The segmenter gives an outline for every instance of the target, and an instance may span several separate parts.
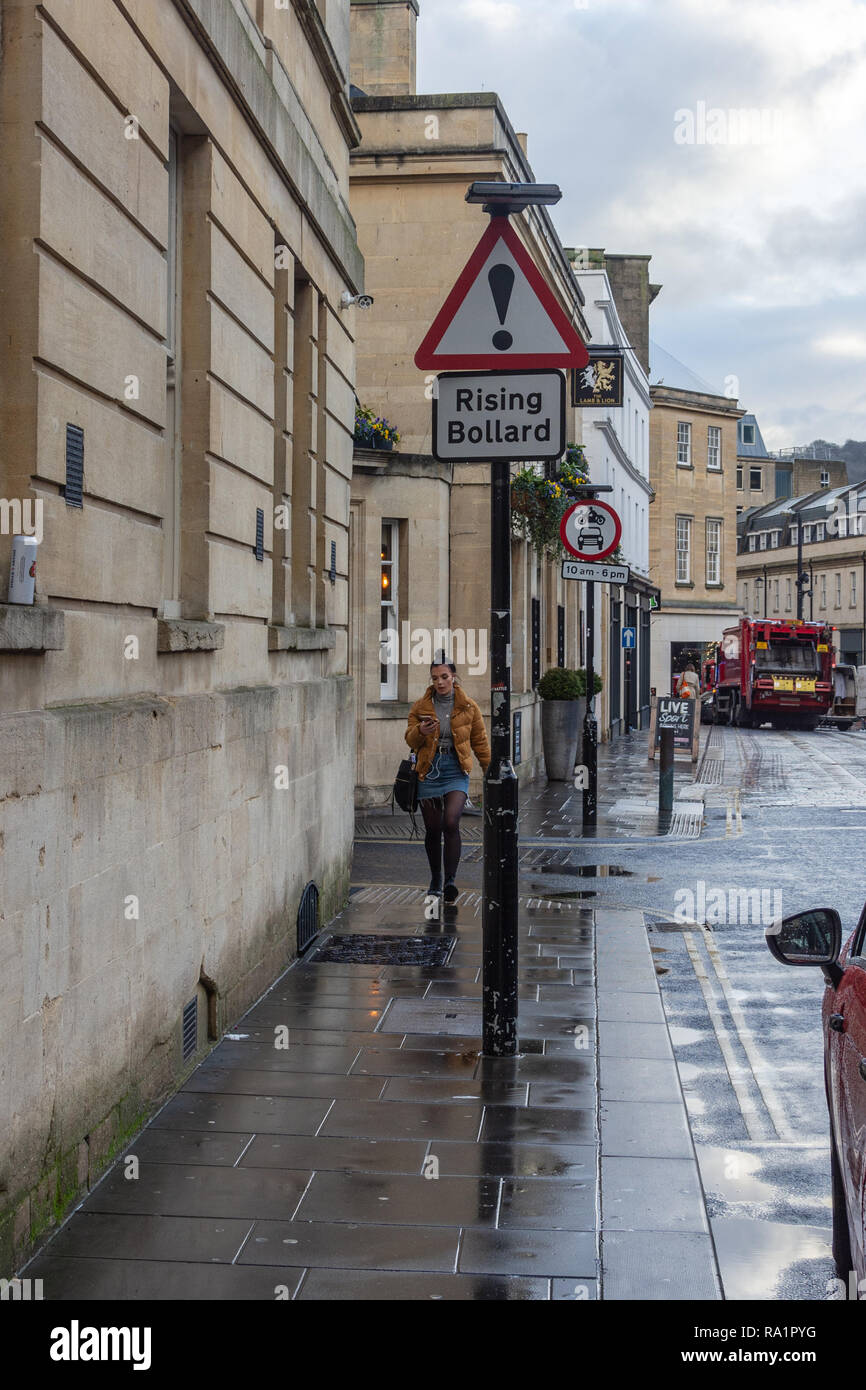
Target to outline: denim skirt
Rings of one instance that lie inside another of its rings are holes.
[[[434,756],[433,762],[424,779],[418,781],[418,801],[442,796],[453,791],[461,791],[468,796],[469,784],[469,776],[463,771],[455,752],[437,752]]]

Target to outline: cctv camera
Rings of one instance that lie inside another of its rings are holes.
[[[368,309],[373,305],[374,301],[373,297],[367,294],[353,295],[348,291],[344,291],[341,295],[340,302],[341,308],[345,309],[354,306],[364,309]]]

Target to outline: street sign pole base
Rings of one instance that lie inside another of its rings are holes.
[[[484,777],[484,887],[482,925],[483,931],[483,1055],[490,1057],[515,1056],[518,1050],[518,864],[517,841],[518,781],[511,761],[502,759],[494,777],[492,761]]]

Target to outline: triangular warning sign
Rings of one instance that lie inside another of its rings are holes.
[[[588,351],[506,217],[494,217],[413,358],[418,368],[500,370],[542,368],[585,367],[589,360]]]

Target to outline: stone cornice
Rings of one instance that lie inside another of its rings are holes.
[[[231,0],[173,0],[199,42],[204,47],[274,165],[319,234],[326,251],[355,290],[364,287],[364,262],[357,244],[355,224],[341,196],[329,187],[325,176],[280,97],[266,68],[266,54],[269,47],[247,12],[243,18]]]
[[[361,143],[361,131],[353,112],[346,88],[346,78],[329,38],[323,21],[314,0],[293,0],[294,8],[320,69],[328,84],[331,94],[332,109],[350,147],[355,147]]]

